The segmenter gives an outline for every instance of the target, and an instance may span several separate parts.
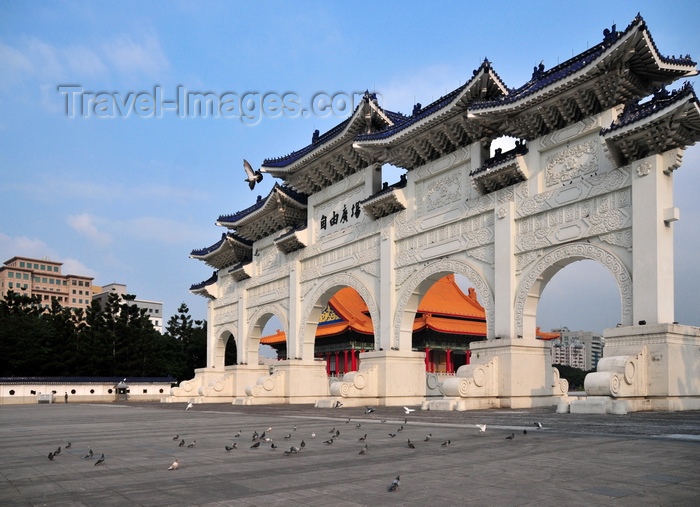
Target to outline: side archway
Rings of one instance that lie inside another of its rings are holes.
[[[414,318],[421,300],[430,287],[437,281],[448,274],[459,274],[465,276],[474,285],[477,292],[482,299],[487,321],[487,339],[494,339],[494,320],[493,316],[494,302],[494,296],[488,284],[482,274],[464,262],[453,260],[441,260],[432,263],[415,274],[408,282],[397,304],[394,323],[394,337],[392,347],[398,350],[404,348],[410,351]],[[404,339],[402,344],[402,334]]]
[[[289,333],[288,335],[289,326],[286,311],[276,305],[267,305],[260,308],[254,312],[250,319],[251,324],[246,342],[246,349],[243,355],[245,364],[258,364],[258,359],[260,342],[265,326],[273,315],[278,318],[287,337],[287,343],[289,343]]]
[[[622,261],[614,254],[596,245],[585,243],[573,243],[553,249],[537,261],[520,283],[516,296],[515,307],[516,332],[520,336],[534,339],[536,330],[536,319],[538,303],[543,290],[556,273],[571,263],[582,260],[593,260],[607,268],[614,278],[619,289],[621,300],[621,323],[626,326],[632,325],[632,301],[633,297],[632,280],[629,270]]]
[[[212,367],[223,371],[226,365],[227,351],[234,347],[236,351],[236,360],[233,364],[238,363],[238,343],[236,343],[235,335],[227,326],[220,330],[216,338],[215,342]],[[229,357],[231,354],[229,351]]]
[[[302,316],[298,339],[297,349],[298,357],[302,359],[310,359],[314,357],[314,349],[316,330],[321,315],[332,296],[340,289],[350,287],[357,291],[367,305],[372,321],[375,347],[377,347],[378,331],[378,307],[370,292],[363,283],[353,276],[345,274],[340,274],[331,277],[326,280],[308,297],[311,302],[306,305]]]

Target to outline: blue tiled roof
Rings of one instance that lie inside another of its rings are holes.
[[[600,135],[604,135],[613,131],[634,123],[655,113],[666,108],[676,102],[684,100],[691,97],[693,101],[697,103],[698,99],[691,84],[687,81],[681,88],[670,93],[664,89],[656,93],[652,99],[644,103],[640,104],[632,103],[626,104],[622,114],[607,128],[601,130]]]
[[[340,135],[353,120],[362,104],[359,104],[348,119],[337,125],[318,137],[314,136],[312,143],[301,149],[284,156],[275,158],[265,159],[262,165],[264,167],[285,167],[293,163],[309,153]],[[405,120],[405,116],[400,113],[390,111],[382,109],[382,112],[394,123]],[[374,97],[377,95],[366,93],[366,97]]]
[[[207,286],[217,282],[218,278],[217,272],[215,271],[212,276],[208,279],[199,283],[191,285],[190,290],[191,291],[200,290]]]
[[[505,105],[513,103],[533,94],[549,86],[553,83],[564,79],[580,70],[600,56],[614,43],[633,30],[646,28],[646,24],[640,15],[637,15],[623,32],[612,31],[605,29],[604,34],[604,40],[586,51],[544,72],[543,66],[534,69],[532,79],[519,88],[512,91],[507,95],[498,99],[473,103],[469,108],[476,110]],[[661,56],[650,33],[649,38],[653,48],[664,63],[668,64],[694,66],[695,62],[688,55],[678,58]]]
[[[500,153],[497,151],[494,157],[485,160],[484,164],[476,169],[470,172],[470,176],[473,176],[488,170],[490,168],[504,163],[510,160],[515,159],[517,155],[524,155],[528,153],[528,149],[526,143],[524,141],[517,143],[514,148],[508,151]]]
[[[252,246],[252,242],[249,241],[232,233],[228,233],[224,232],[218,242],[210,246],[205,248],[192,250],[190,254],[192,256],[204,256],[215,251],[221,247],[228,236],[232,237],[237,241],[248,246]]]
[[[275,183],[275,184],[266,198],[259,196],[255,204],[243,210],[230,215],[223,215],[218,218],[217,222],[225,223],[229,222],[234,223],[263,207],[272,194],[277,191],[282,193],[301,204],[307,205],[308,195],[298,192],[287,186]]]

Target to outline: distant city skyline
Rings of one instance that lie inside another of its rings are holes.
[[[4,213],[0,225],[0,262],[17,255],[63,262],[63,272],[93,276],[95,284],[123,283],[140,298],[163,301],[164,325],[184,301],[194,319],[206,319],[206,299],[189,293],[189,287],[210,277],[213,269],[188,257],[191,250],[214,244],[225,230],[213,224],[219,216],[244,210],[277,182],[268,175],[250,192],[242,167],[244,157],[257,169],[264,159],[278,157],[307,145],[316,129],[323,133],[341,122],[358,92],[377,91],[381,107],[410,114],[415,103],[426,105],[463,84],[486,57],[509,88],[527,83],[540,60],[549,69],[599,42],[614,23],[622,31],[639,11],[649,26],[660,54],[700,56],[700,36],[696,24],[700,8],[690,0],[638,1],[633,6],[596,0],[584,3],[536,2],[516,6],[503,0],[477,6],[453,1],[432,5],[410,1],[384,15],[375,3],[334,4],[272,2],[254,5],[208,2],[201,4],[175,3],[164,10],[160,4],[4,3],[0,7],[0,168],[3,178],[0,195]],[[609,272],[589,260],[562,269],[545,289],[538,309],[538,325],[544,330],[564,326],[570,329],[599,332],[620,322],[620,294]],[[674,173],[679,222],[674,222],[676,321],[700,327],[696,294],[700,281],[700,267],[696,260],[700,245],[700,148],[695,146],[685,151],[682,167]],[[217,115],[205,113],[207,97],[216,103]],[[385,178],[392,184],[399,176],[392,172]],[[189,101],[185,115],[180,96]]]

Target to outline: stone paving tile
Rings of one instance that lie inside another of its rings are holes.
[[[67,505],[94,506],[129,505],[166,506],[365,505],[464,505],[465,499],[477,505],[569,506],[586,505],[697,505],[700,489],[697,471],[700,460],[700,439],[661,438],[657,435],[700,435],[700,413],[630,414],[626,416],[588,416],[557,414],[551,409],[477,411],[468,413],[415,412],[406,423],[401,407],[379,407],[376,418],[364,416],[362,409],[328,410],[304,406],[235,407],[227,405],[196,406],[194,411],[166,404],[72,404],[65,406],[0,406],[0,453],[7,458],[0,462],[0,505]],[[263,431],[269,425],[275,428],[269,433],[280,448],[249,449],[252,430]],[[94,460],[82,460],[89,447],[107,457],[104,467],[94,467]],[[65,450],[52,462],[45,458],[49,450],[73,441],[73,449]],[[305,438],[307,446],[301,453],[284,457],[282,451]],[[177,433],[188,442],[198,439],[194,449],[179,448],[172,438]],[[400,472],[403,481],[399,492],[387,493],[387,485]],[[331,447],[323,444],[333,426],[342,432]],[[369,454],[358,456],[362,444],[356,440],[367,432]],[[181,469],[173,473],[166,469],[176,456],[181,460]],[[533,420],[542,420],[547,429],[539,431],[529,428]],[[487,422],[487,433],[479,434],[473,424]],[[240,448],[227,453],[223,446],[236,440]],[[394,439],[387,435],[403,425],[405,429]],[[445,437],[454,441],[450,447],[439,446]],[[416,443],[416,449],[408,449],[406,438]],[[434,436],[429,443],[422,440],[429,432]],[[237,440],[232,436],[239,430],[245,434]],[[517,431],[511,443],[504,436]],[[283,440],[285,433],[292,433],[291,440]]]

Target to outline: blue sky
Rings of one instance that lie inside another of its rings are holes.
[[[0,6],[0,195],[0,261],[19,255],[50,258],[64,263],[64,272],[92,275],[98,285],[119,281],[140,298],[164,301],[166,318],[184,301],[197,319],[206,316],[206,299],[189,294],[190,285],[209,278],[212,269],[188,257],[191,250],[214,244],[224,230],[213,225],[219,215],[234,213],[253,204],[258,194],[266,195],[274,182],[269,175],[252,193],[243,181],[242,158],[257,166],[266,158],[281,156],[308,144],[315,128],[323,132],[344,119],[341,115],[258,116],[253,122],[231,117],[182,117],[172,110],[140,117],[134,102],[121,106],[130,114],[101,116],[66,115],[67,94],[57,90],[60,85],[78,86],[84,92],[126,98],[160,91],[166,100],[174,100],[179,86],[191,92],[293,96],[305,107],[317,93],[350,95],[367,89],[380,93],[382,106],[409,114],[415,101],[426,104],[462,84],[486,57],[509,87],[522,86],[540,60],[549,68],[601,41],[603,30],[614,23],[622,30],[641,11],[662,54],[688,54],[700,60],[700,33],[696,28],[700,7],[695,1],[626,2],[480,2],[261,2],[251,3],[217,2],[3,2]],[[578,263],[558,273],[544,292],[537,321],[545,329],[561,326],[598,331],[619,322],[620,302],[611,276],[594,264]],[[700,231],[700,148],[696,146],[685,152],[683,167],[676,172],[676,206],[681,209],[681,220],[676,223],[676,319],[684,324],[700,325],[698,306]]]

